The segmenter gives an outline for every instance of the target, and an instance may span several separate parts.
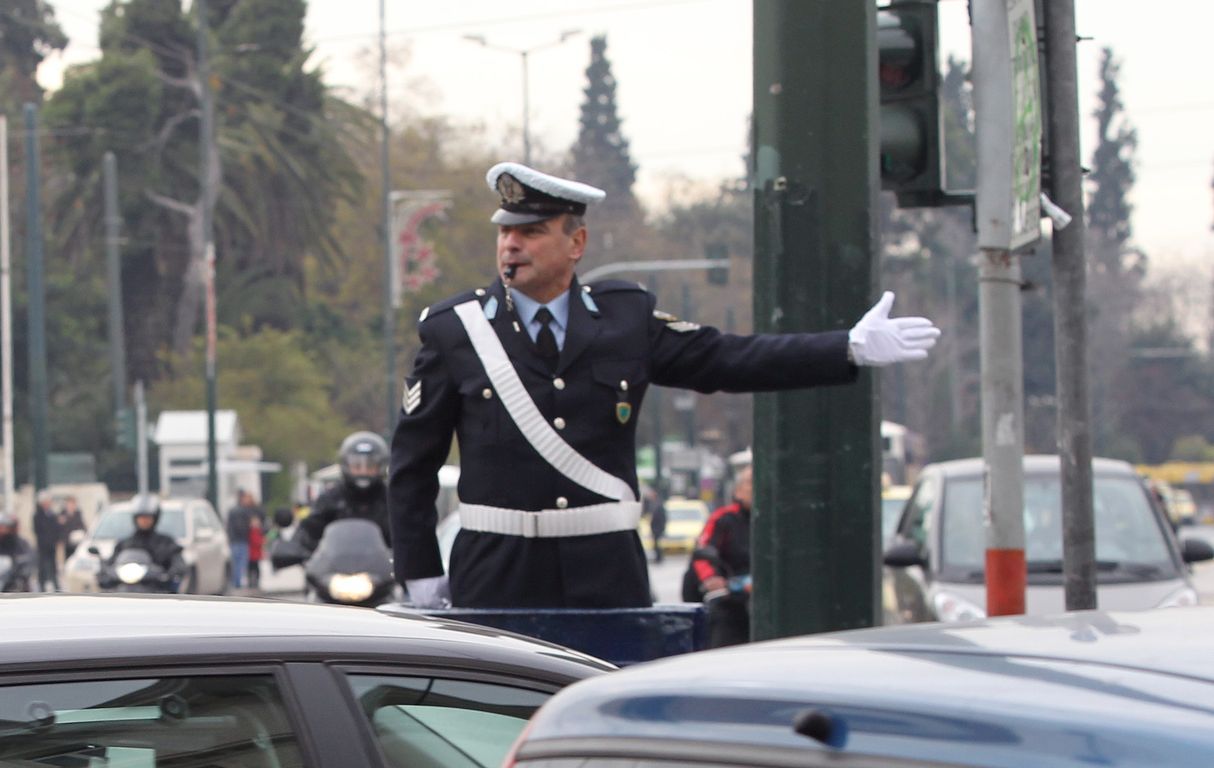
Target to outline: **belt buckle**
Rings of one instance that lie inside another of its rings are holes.
[[[539,524],[540,512],[524,511],[522,519],[523,523],[521,536],[525,538],[537,538],[539,535]]]

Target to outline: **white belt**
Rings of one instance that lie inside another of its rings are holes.
[[[533,538],[550,538],[588,535],[636,529],[641,513],[641,502],[610,502],[574,508],[527,511],[472,504],[460,504],[459,509],[461,527],[468,530]]]

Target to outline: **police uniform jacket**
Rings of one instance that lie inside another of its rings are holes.
[[[539,354],[517,314],[509,309],[501,281],[430,307],[418,325],[421,342],[393,438],[389,498],[395,566],[399,581],[432,577],[444,573],[435,533],[438,471],[448,455],[452,433],[459,439],[461,473],[458,490],[460,502],[531,511],[592,505],[611,501],[569,480],[542,458],[521,433],[498,397],[453,307],[470,299],[479,301],[532,400],[558,435],[599,468],[627,482],[636,493],[635,441],[639,407],[650,383],[709,392],[767,391],[851,382],[858,372],[847,360],[847,331],[738,336],[680,321],[656,311],[655,298],[635,283],[610,280],[582,286],[574,279],[565,339],[555,371]],[[464,529],[458,534],[451,555],[449,578],[453,605],[460,607],[637,607],[651,605],[645,554],[635,530],[556,538],[527,538]]]

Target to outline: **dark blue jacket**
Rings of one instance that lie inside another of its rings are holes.
[[[527,510],[585,506],[610,501],[562,476],[531,447],[504,408],[452,307],[471,299],[498,304],[491,323],[531,397],[550,424],[564,423],[557,433],[594,464],[637,489],[635,440],[640,406],[649,384],[688,388],[707,393],[781,390],[854,381],[858,370],[847,361],[847,332],[738,336],[683,322],[656,311],[655,298],[635,283],[610,280],[583,287],[574,280],[565,341],[555,373],[551,372],[507,303],[501,281],[432,306],[418,325],[422,345],[404,389],[420,387],[414,408],[400,413],[392,444],[389,503],[397,578],[402,581],[443,574],[435,532],[438,471],[448,456],[453,433],[459,440],[461,473],[458,491],[461,502]],[[576,537],[534,539],[462,530],[453,545],[450,579],[453,604],[460,607],[637,607],[651,604],[645,554],[635,530]]]

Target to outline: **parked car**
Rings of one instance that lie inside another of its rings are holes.
[[[889,485],[882,488],[881,504],[882,514],[881,526],[883,543],[888,543],[893,535],[905,504],[910,497],[913,487],[908,485]]]
[[[574,684],[547,702],[534,717],[506,764],[518,768],[659,768],[663,766],[938,766],[1207,766],[1214,753],[1214,659],[1208,640],[1214,629],[1214,606],[1135,612],[1082,612],[1044,617],[1009,617],[963,624],[926,624],[832,633],[745,645],[659,660]]]
[[[162,499],[160,516],[156,530],[175,539],[183,548],[183,557],[189,569],[180,591],[187,593],[222,594],[228,589],[231,564],[230,549],[224,525],[209,503],[202,499]],[[118,541],[130,536],[134,529],[133,504],[129,501],[112,504],[103,511],[90,529],[86,538],[64,565],[64,586],[68,592],[98,592],[97,576],[102,563],[90,550],[96,548],[101,558],[110,558]]]
[[[391,616],[371,609],[253,599],[143,595],[60,595],[0,597],[6,631],[0,634],[0,764],[7,766],[274,766],[278,768],[377,768],[498,765],[536,708],[564,685],[611,669],[610,665],[565,649],[496,630],[423,617]]]
[[[980,458],[930,464],[922,471],[899,522],[894,542],[885,549],[886,598],[894,604],[885,606],[887,621],[901,622],[968,619],[985,616],[985,548],[983,463]],[[1130,464],[1107,459],[1095,459],[1092,466],[1098,606],[1117,610],[1190,605],[1197,603],[1187,563],[1214,558],[1214,550],[1205,541],[1187,540],[1179,544],[1163,512]],[[1026,456],[1024,463],[1024,518],[1027,570],[1026,612],[1032,616],[1064,610],[1065,604],[1062,561],[1060,464],[1057,456]]]
[[[710,511],[706,502],[698,499],[690,499],[679,496],[671,496],[665,502],[666,524],[661,541],[662,551],[672,553],[691,552],[702,529],[709,516]],[[644,546],[648,549],[652,547],[652,537],[648,518],[642,518],[639,524],[638,531]]]

